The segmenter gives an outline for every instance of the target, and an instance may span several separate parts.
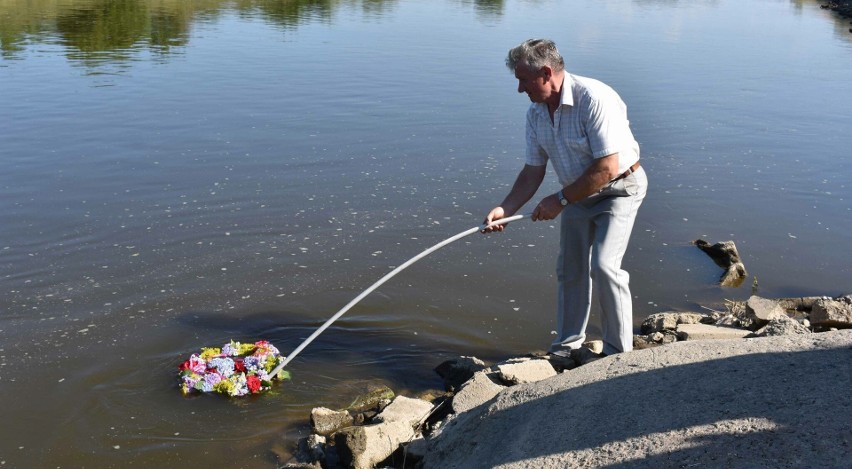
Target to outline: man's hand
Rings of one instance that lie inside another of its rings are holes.
[[[499,206],[492,209],[486,217],[484,222],[487,226],[493,222],[512,215],[531,199],[543,181],[546,171],[546,165],[537,166],[525,165],[518,175],[514,184],[510,192]],[[500,225],[481,229],[482,233],[489,233],[495,231],[503,231],[505,225]]]
[[[543,198],[535,208],[532,214],[531,221],[538,221],[551,220],[557,217],[561,212],[563,208],[560,202],[558,195],[554,194],[544,198]]]
[[[504,218],[506,215],[504,209],[499,206],[491,210],[484,220],[484,224],[489,225],[493,222],[500,219]],[[481,232],[484,233],[489,233],[495,231],[503,231],[506,225],[498,225],[484,228]]]

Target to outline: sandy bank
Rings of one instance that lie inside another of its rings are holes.
[[[494,400],[457,416],[431,442],[423,463],[426,468],[515,467],[557,468],[574,467],[849,467],[852,420],[852,329],[814,334],[735,340],[685,342],[608,357],[552,378],[503,390]]]

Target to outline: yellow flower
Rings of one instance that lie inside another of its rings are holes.
[[[201,355],[200,353],[200,358],[204,360],[208,360],[217,356],[221,354],[221,348],[214,348],[202,348]]]
[[[232,382],[228,380],[223,380],[214,385],[214,391],[226,394],[231,394],[234,388],[234,386]]]
[[[239,346],[239,352],[240,356],[251,355],[249,354],[253,353],[256,347],[254,344],[248,343],[244,343],[246,344],[238,344]]]
[[[267,373],[272,371],[277,365],[279,360],[275,357],[274,357],[269,356],[265,361],[264,367]]]

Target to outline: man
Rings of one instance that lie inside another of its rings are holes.
[[[534,196],[545,176],[547,161],[551,162],[562,189],[542,198],[534,208],[532,220],[551,220],[561,214],[561,236],[557,267],[558,289],[557,336],[550,348],[551,353],[566,356],[584,342],[594,291],[602,309],[603,354],[612,354],[632,350],[632,300],[629,288],[629,274],[620,268],[638,209],[646,193],[647,178],[639,163],[639,148],[629,127],[625,104],[614,90],[599,81],[566,73],[563,59],[553,41],[540,39],[531,39],[510,50],[505,63],[518,80],[518,92],[527,94],[532,102],[526,116],[526,163],[504,201],[484,218],[487,223],[512,215]],[[502,231],[504,226],[496,226],[483,231]]]

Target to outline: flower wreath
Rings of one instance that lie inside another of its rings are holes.
[[[192,354],[190,358],[179,366],[180,388],[185,396],[196,392],[216,392],[234,397],[261,393],[270,390],[274,380],[290,379],[289,372],[281,370],[274,376],[268,375],[282,359],[277,348],[264,340],[253,343],[243,343],[232,341],[220,348],[202,348],[200,354]]]

